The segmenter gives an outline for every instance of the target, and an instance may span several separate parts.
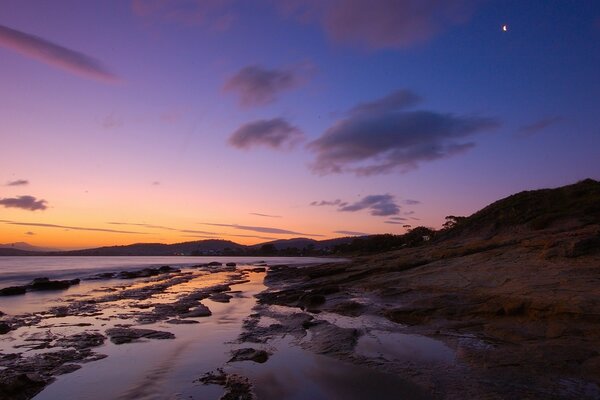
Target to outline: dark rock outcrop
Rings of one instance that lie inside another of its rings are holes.
[[[142,339],[174,339],[175,335],[170,332],[147,329],[139,329],[124,327],[117,327],[106,330],[106,334],[110,337],[111,342],[118,344],[128,343]]]

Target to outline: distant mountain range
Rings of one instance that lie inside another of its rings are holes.
[[[0,249],[7,249],[20,250],[34,252],[45,252],[58,251],[58,249],[34,246],[25,242],[13,242],[15,243],[0,244]]]
[[[184,255],[269,255],[273,254],[294,256],[318,254],[327,254],[334,246],[351,242],[355,237],[339,238],[319,241],[307,238],[282,239],[248,246],[225,240],[206,240],[185,242],[172,244],[152,243],[140,243],[128,245],[112,246],[78,250],[64,251],[53,249],[47,249],[30,245],[25,242],[0,245],[0,256],[37,256],[41,255],[54,256],[161,256]]]

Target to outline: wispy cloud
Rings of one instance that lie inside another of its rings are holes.
[[[369,209],[371,215],[376,216],[384,216],[395,215],[400,212],[400,208],[396,203],[393,196],[389,194],[382,195],[372,195],[366,196],[362,199],[356,202],[339,208],[338,211],[345,212],[354,212]]]
[[[259,217],[276,218],[282,218],[282,216],[278,215],[272,215],[260,213],[251,212],[250,215],[261,216]]]
[[[400,211],[400,207],[396,202],[394,196],[389,194],[384,194],[382,195],[369,195],[356,202],[351,203],[337,199],[333,201],[314,201],[309,204],[312,206],[335,206],[339,212],[355,212],[363,210],[369,210],[370,214],[374,216],[384,216],[397,215]]]
[[[240,106],[251,107],[265,105],[274,102],[282,92],[295,88],[303,81],[300,76],[299,72],[293,69],[283,68],[275,68],[271,69],[257,65],[253,65],[244,67],[226,81],[223,87],[224,91],[238,94]]]
[[[35,233],[31,231],[29,231],[24,234],[28,235],[32,236],[36,234]]]
[[[337,230],[339,231],[334,231],[334,233],[350,236],[366,236],[370,235],[368,233],[353,231],[341,230]]]
[[[178,228],[169,227],[161,225],[157,225],[144,223],[139,223],[117,222],[107,222],[111,225],[130,226],[142,227],[151,229],[155,229],[171,231],[185,233],[197,234],[208,235],[214,236],[219,234],[215,232],[210,232],[199,230],[182,229]]]
[[[5,186],[24,186],[29,184],[29,182],[28,180],[20,179],[18,180],[6,182]]]
[[[276,149],[292,148],[303,139],[303,133],[298,129],[282,118],[277,118],[266,120],[259,120],[247,123],[238,128],[229,139],[229,144],[239,149],[248,149],[252,147],[264,146]]]
[[[390,217],[389,220],[396,221],[405,221],[408,219],[404,217]]]
[[[316,236],[325,236],[318,234],[312,234],[304,233],[282,229],[269,227],[249,226],[233,224],[208,223],[207,223],[200,223],[203,225],[215,226],[226,227],[230,227],[235,229],[252,231],[264,233],[291,235]]]
[[[445,0],[441,1],[407,0],[376,0],[372,1],[356,0],[316,0],[310,1],[284,0],[277,3],[288,15],[292,15],[304,22],[317,19],[327,34],[333,41],[377,49],[386,48],[405,48],[426,42],[453,26],[469,21],[479,1],[475,0]]]
[[[560,116],[550,116],[538,120],[526,125],[520,127],[517,136],[531,136],[541,132],[550,127],[560,123],[564,121],[564,118]]]
[[[360,176],[389,173],[393,171],[405,172],[417,168],[419,164],[451,156],[465,151],[475,146],[474,142],[464,142],[463,138],[498,127],[499,122],[492,118],[472,116],[462,116],[425,110],[407,111],[405,108],[414,104],[419,98],[407,91],[400,91],[375,101],[359,104],[348,112],[345,117],[336,122],[317,139],[308,144],[308,148],[317,155],[312,167],[313,172],[323,175],[334,173],[350,172]]]
[[[39,200],[33,196],[26,195],[13,198],[4,198],[0,199],[0,205],[1,205],[7,208],[18,208],[26,210],[34,211],[39,210],[43,210],[47,209],[46,200],[40,199]]]
[[[0,220],[0,222],[7,224],[13,225],[26,226],[30,226],[46,228],[65,229],[69,230],[88,231],[106,232],[110,233],[133,234],[148,234],[144,232],[132,231],[117,230],[101,228],[85,227],[72,226],[64,225],[51,224],[41,223],[34,223],[22,222],[6,220]]]
[[[390,220],[387,220],[383,222],[387,224],[401,225],[405,225],[408,223],[406,222]]]
[[[406,199],[402,201],[403,204],[408,205],[416,205],[421,204],[421,202],[417,200],[410,199]]]
[[[309,204],[312,206],[338,206],[342,207],[348,204],[347,202],[343,202],[339,199],[335,199],[337,200],[330,201],[324,200],[318,201],[314,201]]]
[[[22,32],[5,26],[0,25],[0,46],[37,60],[49,65],[59,68],[74,74],[107,82],[117,82],[119,78],[106,68],[102,63],[95,59],[82,53],[72,50],[46,40],[40,37]]]

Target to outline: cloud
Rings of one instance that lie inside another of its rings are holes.
[[[325,235],[304,233],[282,229],[277,228],[265,227],[249,226],[233,224],[206,223],[200,223],[204,225],[225,227],[229,227],[241,230],[246,230],[264,233],[294,235],[313,236],[323,236]]]
[[[405,215],[411,215],[415,214],[415,211],[408,211],[403,213]]]
[[[236,93],[239,97],[239,104],[245,107],[249,107],[265,105],[274,102],[282,92],[295,88],[302,82],[299,72],[292,69],[280,68],[282,69],[270,69],[256,65],[253,65],[244,67],[226,81],[223,87],[223,91]]]
[[[336,206],[338,212],[354,212],[364,210],[369,210],[371,215],[376,216],[384,216],[397,215],[400,211],[400,207],[396,202],[393,195],[387,194],[381,195],[369,195],[356,202],[352,203],[346,202],[339,199],[332,201],[323,200],[310,202],[310,206]],[[402,218],[400,217],[395,217],[391,219]]]
[[[408,218],[400,217],[393,217],[389,218],[389,220],[394,221],[406,221],[407,219]]]
[[[0,25],[0,47],[4,47],[20,54],[37,60],[47,64],[81,76],[107,82],[114,82],[118,81],[118,77],[111,72],[97,60],[86,55],[51,42],[37,36],[32,35]]]
[[[329,38],[338,43],[346,43],[374,49],[393,48],[405,48],[424,43],[453,26],[468,22],[480,0],[327,0],[286,0],[280,2],[280,8],[288,15],[295,16],[303,22],[317,20],[322,26]]]
[[[259,217],[276,218],[282,218],[282,216],[277,215],[273,215],[258,213],[251,212],[250,215],[261,216]]]
[[[416,205],[421,204],[421,202],[417,200],[407,199],[405,200],[403,200],[402,203],[406,205]]]
[[[114,225],[129,226],[146,227],[144,228],[156,229],[186,233],[198,234],[209,235],[218,235],[218,233],[198,230],[194,230],[174,228],[160,225],[156,225],[144,223],[136,223],[114,222],[108,222],[108,224]]]
[[[153,181],[152,184],[154,186],[160,186],[161,182],[160,184],[160,181]]]
[[[0,199],[0,205],[1,205],[7,208],[18,208],[26,210],[34,211],[39,210],[43,210],[47,209],[47,201],[42,199],[38,200],[33,196],[26,195],[13,198],[4,198]]]
[[[273,237],[269,237],[252,235],[234,234],[227,234],[227,236],[241,237],[250,238],[256,238],[264,240],[277,240],[277,238]]]
[[[24,186],[29,184],[29,182],[28,180],[20,179],[18,180],[6,182],[5,186]]]
[[[371,234],[361,232],[342,230],[337,230],[339,231],[334,231],[334,233],[351,236],[367,236]]]
[[[342,207],[348,204],[347,202],[343,202],[339,199],[335,199],[337,200],[329,201],[324,200],[320,201],[314,201],[310,203],[310,206],[340,206]]]
[[[464,142],[464,138],[496,127],[500,124],[496,119],[474,116],[459,116],[452,114],[421,110],[409,111],[404,109],[416,103],[416,99],[402,101],[402,97],[411,98],[410,91],[399,91],[376,101],[359,104],[348,112],[345,117],[337,121],[317,139],[309,143],[307,147],[317,156],[311,167],[314,172],[320,175],[349,172],[361,176],[389,173],[395,171],[406,172],[416,168],[422,163],[452,156],[474,147],[474,142]]]
[[[21,222],[6,220],[0,220],[0,222],[12,225],[27,226],[31,226],[47,228],[54,228],[71,230],[88,231],[93,231],[113,233],[132,234],[148,234],[143,232],[129,231],[118,230],[99,228],[94,228],[71,226],[61,225],[41,223],[29,223]]]
[[[534,135],[552,126],[564,121],[564,118],[560,116],[549,116],[551,117],[546,117],[529,124],[523,126],[519,128],[517,136],[521,136],[521,137]]]
[[[384,223],[389,224],[403,225],[407,223],[405,222],[397,221],[387,220],[385,221],[384,222]]]
[[[354,212],[368,209],[371,215],[376,216],[386,216],[395,215],[400,212],[400,207],[396,204],[392,195],[387,194],[383,195],[370,195],[365,197],[357,202],[338,208],[338,211],[345,212]]]
[[[247,149],[257,146],[266,146],[274,149],[291,148],[303,139],[303,133],[297,128],[291,125],[282,118],[274,118],[276,119],[254,121],[243,125],[234,132],[229,139],[229,143],[233,146],[240,149]]]
[[[384,112],[390,110],[402,109],[414,106],[421,102],[422,98],[411,90],[401,89],[387,95],[380,99],[369,102],[361,103],[351,109],[348,114],[351,115],[356,115],[364,113],[371,113]]]
[[[31,236],[36,234],[35,233],[31,231],[29,231],[24,234],[29,235]]]

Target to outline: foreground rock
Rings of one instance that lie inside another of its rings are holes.
[[[237,349],[232,352],[232,357],[228,362],[247,361],[252,361],[258,363],[265,363],[268,359],[270,355],[267,351],[263,350],[259,350],[251,348],[243,348],[241,349]]]
[[[220,400],[255,400],[256,396],[252,391],[252,385],[248,379],[239,375],[233,374],[227,374],[220,368],[215,371],[209,372],[203,375],[198,381],[206,385],[211,384],[223,386],[225,389],[225,393],[220,398]]]
[[[456,365],[444,373],[413,372],[428,370],[418,365],[409,368],[396,361],[366,360],[377,367],[395,372],[424,386],[437,398],[454,399],[464,398],[599,399],[600,392],[600,245],[600,184],[592,180],[564,188],[522,193],[500,201],[467,218],[454,228],[440,233],[438,237],[417,246],[357,259],[350,263],[301,268],[270,268],[266,280],[271,289],[258,296],[263,305],[282,305],[306,310],[316,316],[329,313],[359,317],[364,315],[381,316],[396,324],[402,334],[425,335],[442,341],[457,353]],[[356,342],[356,333],[349,330],[336,332],[336,328],[316,324],[308,344],[314,350],[356,362],[358,358],[349,348],[339,348],[333,338],[340,334],[340,342]],[[256,331],[269,335],[265,328],[256,327]]]
[[[95,280],[106,279],[134,279],[152,277],[164,274],[178,273],[182,270],[168,266],[162,266],[157,268],[146,268],[138,270],[125,271],[115,272],[109,272],[101,273],[93,275],[87,279]]]
[[[175,335],[170,332],[147,329],[139,329],[124,327],[117,327],[106,330],[106,334],[110,337],[111,342],[118,344],[130,343],[142,339],[174,339]]]
[[[0,290],[0,296],[5,296],[20,295],[24,294],[28,291],[41,291],[60,290],[64,290],[74,285],[78,285],[80,283],[80,279],[66,280],[51,280],[48,278],[44,277],[34,279],[29,285],[7,287]]]

